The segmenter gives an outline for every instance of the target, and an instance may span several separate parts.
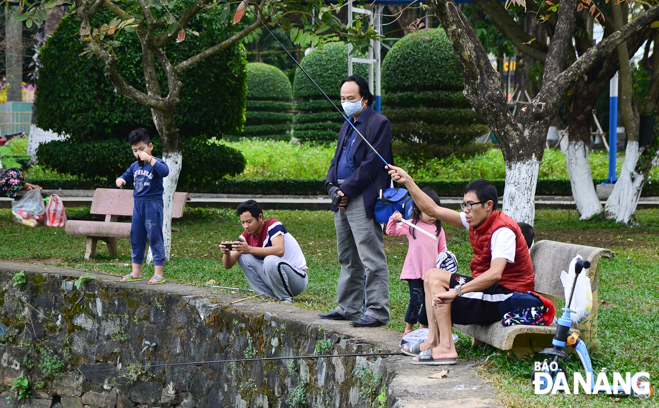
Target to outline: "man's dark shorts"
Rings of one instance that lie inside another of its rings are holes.
[[[470,292],[455,298],[451,304],[451,311],[452,323],[465,325],[472,324],[488,325],[500,321],[502,317],[499,312],[499,305],[514,293],[500,284],[495,284],[490,287],[479,292]],[[474,278],[452,273],[449,288],[453,288],[459,284],[463,285],[472,280]]]

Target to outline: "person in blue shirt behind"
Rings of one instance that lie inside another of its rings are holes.
[[[137,161],[131,164],[125,173],[116,180],[117,187],[121,188],[127,184],[134,183],[134,205],[130,236],[131,245],[132,273],[124,276],[121,281],[132,281],[141,280],[141,269],[145,254],[145,248],[147,236],[152,250],[155,269],[153,277],[149,280],[149,284],[156,284],[165,282],[163,272],[165,257],[163,234],[162,228],[163,222],[163,178],[168,176],[169,168],[163,160],[152,156],[153,145],[146,129],[140,128],[131,132],[129,136],[129,142]]]

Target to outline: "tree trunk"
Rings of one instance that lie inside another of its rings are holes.
[[[653,166],[659,159],[659,139],[657,135],[657,125],[655,121],[652,131],[652,139],[648,146],[641,146],[638,141],[633,140],[628,142],[624,161],[619,178],[615,185],[612,193],[605,206],[605,215],[609,218],[615,219],[618,223],[631,224],[641,192],[649,173]],[[657,103],[659,99],[659,52],[653,52],[653,73],[644,102],[643,115],[648,117],[654,115],[656,121],[657,107]],[[654,37],[655,45],[659,40],[659,32]],[[640,140],[637,134],[636,140]]]
[[[22,22],[15,21],[8,7],[5,7],[5,43],[6,65],[6,75],[8,88],[7,93],[7,102],[22,102],[22,71],[23,53],[22,30]]]
[[[587,82],[583,79],[579,80],[573,88],[573,94],[570,106],[568,136],[569,134],[569,144],[565,152],[566,166],[570,179],[572,194],[579,212],[582,219],[588,219],[603,211],[593,183],[592,174],[588,160],[588,155],[591,143],[590,139],[592,118],[592,114],[598,98],[609,83],[608,78],[616,71],[609,64],[605,64],[598,76],[594,75],[587,75],[594,80]]]
[[[535,203],[535,194],[539,169],[541,161],[528,159],[519,161],[506,161],[505,165],[506,169],[505,190],[504,188],[502,211],[518,222],[523,222],[534,225]]]
[[[588,154],[589,150],[588,145],[581,140],[571,140],[566,151],[566,165],[570,180],[572,192],[578,211],[581,215],[580,219],[588,219],[597,214],[602,213],[602,207],[598,198],[593,182],[592,174],[588,159]],[[570,123],[570,133],[572,133],[572,123]]]
[[[163,196],[163,235],[165,250],[166,260],[170,260],[171,250],[171,234],[172,220],[173,200],[182,166],[182,158],[180,132],[176,125],[174,118],[174,110],[162,112],[163,111],[152,110],[152,115],[157,129],[162,141],[163,151],[163,159],[169,168],[169,174],[164,180],[163,185],[164,189]],[[152,257],[151,248],[148,253],[147,262],[152,262]]]

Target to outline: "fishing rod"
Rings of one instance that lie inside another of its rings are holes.
[[[314,80],[286,48],[272,32],[251,6],[248,0],[242,0],[262,25],[288,55],[298,67],[329,102],[341,115],[344,119],[362,139],[386,166],[390,166],[387,162],[378,152],[339,108],[335,104],[331,99]]]
[[[401,223],[402,222],[411,227],[418,230],[431,238],[435,240],[437,240],[437,237],[434,235],[423,229],[417,225],[414,224],[405,219],[401,219]]]
[[[335,358],[348,357],[370,357],[387,356],[406,355],[401,352],[386,352],[384,353],[365,353],[343,354],[321,355],[292,356],[276,357],[247,358],[241,359],[214,360],[189,362],[166,363],[156,364],[148,364],[137,367],[143,369],[166,367],[185,366],[199,366],[211,364],[221,364],[263,361],[296,360],[305,359]],[[117,367],[109,367],[105,366],[92,369],[88,371],[96,371],[113,370]]]

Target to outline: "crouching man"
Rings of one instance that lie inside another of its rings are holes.
[[[245,231],[239,237],[238,241],[232,242],[222,242],[219,247],[223,254],[222,262],[225,269],[231,269],[237,261],[249,284],[256,293],[263,294],[289,303],[293,302],[293,298],[304,291],[308,283],[308,278],[306,260],[296,239],[287,231],[278,219],[264,219],[263,211],[256,201],[249,200],[240,204],[237,208],[237,214]]]

